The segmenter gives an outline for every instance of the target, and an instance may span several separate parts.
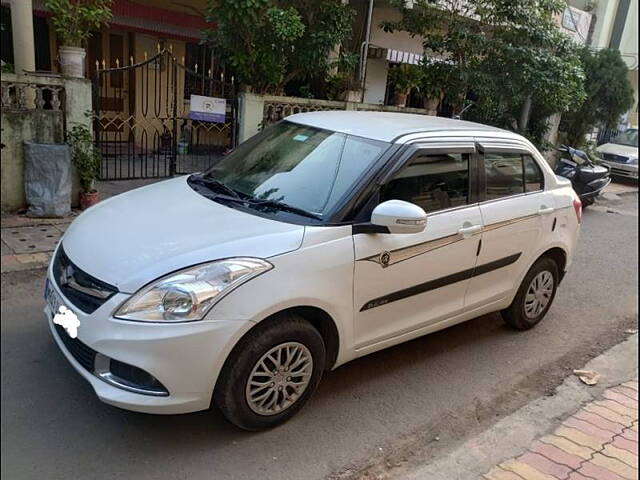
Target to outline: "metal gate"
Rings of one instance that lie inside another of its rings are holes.
[[[237,102],[233,80],[227,83],[222,75],[214,77],[211,72],[199,72],[188,68],[176,58],[170,50],[162,49],[154,56],[136,64],[119,67],[116,59],[117,68],[105,68],[104,59],[101,66],[97,61],[93,77],[94,131],[96,144],[102,155],[100,178],[104,180],[164,177],[204,170],[216,163],[227,150],[235,146]],[[191,94],[226,99],[226,110],[224,122],[216,123],[193,119],[189,116]]]

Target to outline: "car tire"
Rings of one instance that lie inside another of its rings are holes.
[[[581,199],[582,209],[586,208],[594,204],[595,203],[595,199],[593,198],[584,198],[586,199]]]
[[[557,263],[551,257],[542,257],[532,266],[525,276],[511,305],[500,313],[506,324],[517,330],[527,330],[532,328],[542,320],[552,305],[556,293],[559,280],[559,273]]]
[[[286,421],[299,411],[315,391],[324,371],[326,354],[323,338],[309,322],[297,315],[287,314],[272,318],[253,328],[234,348],[226,361],[218,380],[214,393],[214,401],[218,408],[229,421],[241,429],[252,431],[274,427]]]

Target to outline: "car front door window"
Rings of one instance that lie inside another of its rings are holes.
[[[469,200],[469,154],[431,154],[425,153],[416,155],[404,168],[397,173],[389,183],[382,188],[380,202],[393,199],[402,200],[416,204],[422,208],[428,213],[467,204]]]

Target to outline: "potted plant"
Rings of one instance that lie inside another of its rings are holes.
[[[333,65],[335,69],[334,73],[329,74],[326,80],[326,92],[328,100],[340,100],[350,102],[361,102],[362,94],[361,86],[355,71],[359,57],[357,54],[342,52],[338,60]]]
[[[95,182],[99,173],[101,157],[100,153],[95,147],[92,135],[89,129],[83,125],[75,125],[67,135],[67,141],[71,150],[71,159],[79,176],[81,189],[80,196],[80,208],[84,210],[97,203],[99,199],[97,190],[95,188]]]
[[[86,53],[84,46],[92,31],[99,29],[111,18],[111,8],[112,0],[45,0],[45,5],[52,15],[52,24],[60,40],[59,55],[59,61],[62,75],[73,77],[84,77],[84,60]]]
[[[402,107],[406,106],[406,101],[409,94],[412,89],[419,89],[421,85],[423,76],[423,72],[420,66],[408,64],[401,64],[390,69],[388,75],[390,80],[394,85],[396,90],[395,93],[394,104],[397,106]]]
[[[445,96],[441,86],[443,82],[441,76],[442,74],[437,66],[438,65],[428,64],[423,67],[423,75],[421,80],[420,91],[423,98],[424,106],[428,115],[437,115],[438,106]]]

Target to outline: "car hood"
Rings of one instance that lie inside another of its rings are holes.
[[[62,244],[66,254],[79,268],[98,279],[116,286],[121,292],[132,293],[149,282],[166,274],[198,263],[237,256],[266,258],[300,248],[304,234],[304,227],[268,219],[233,209],[201,196],[190,188],[184,176],[127,192],[99,203],[82,214],[69,226],[63,237]]]
[[[627,157],[638,157],[638,148],[631,146],[616,144],[612,143],[608,143],[597,147],[596,152],[603,154],[610,154],[619,155]]]

